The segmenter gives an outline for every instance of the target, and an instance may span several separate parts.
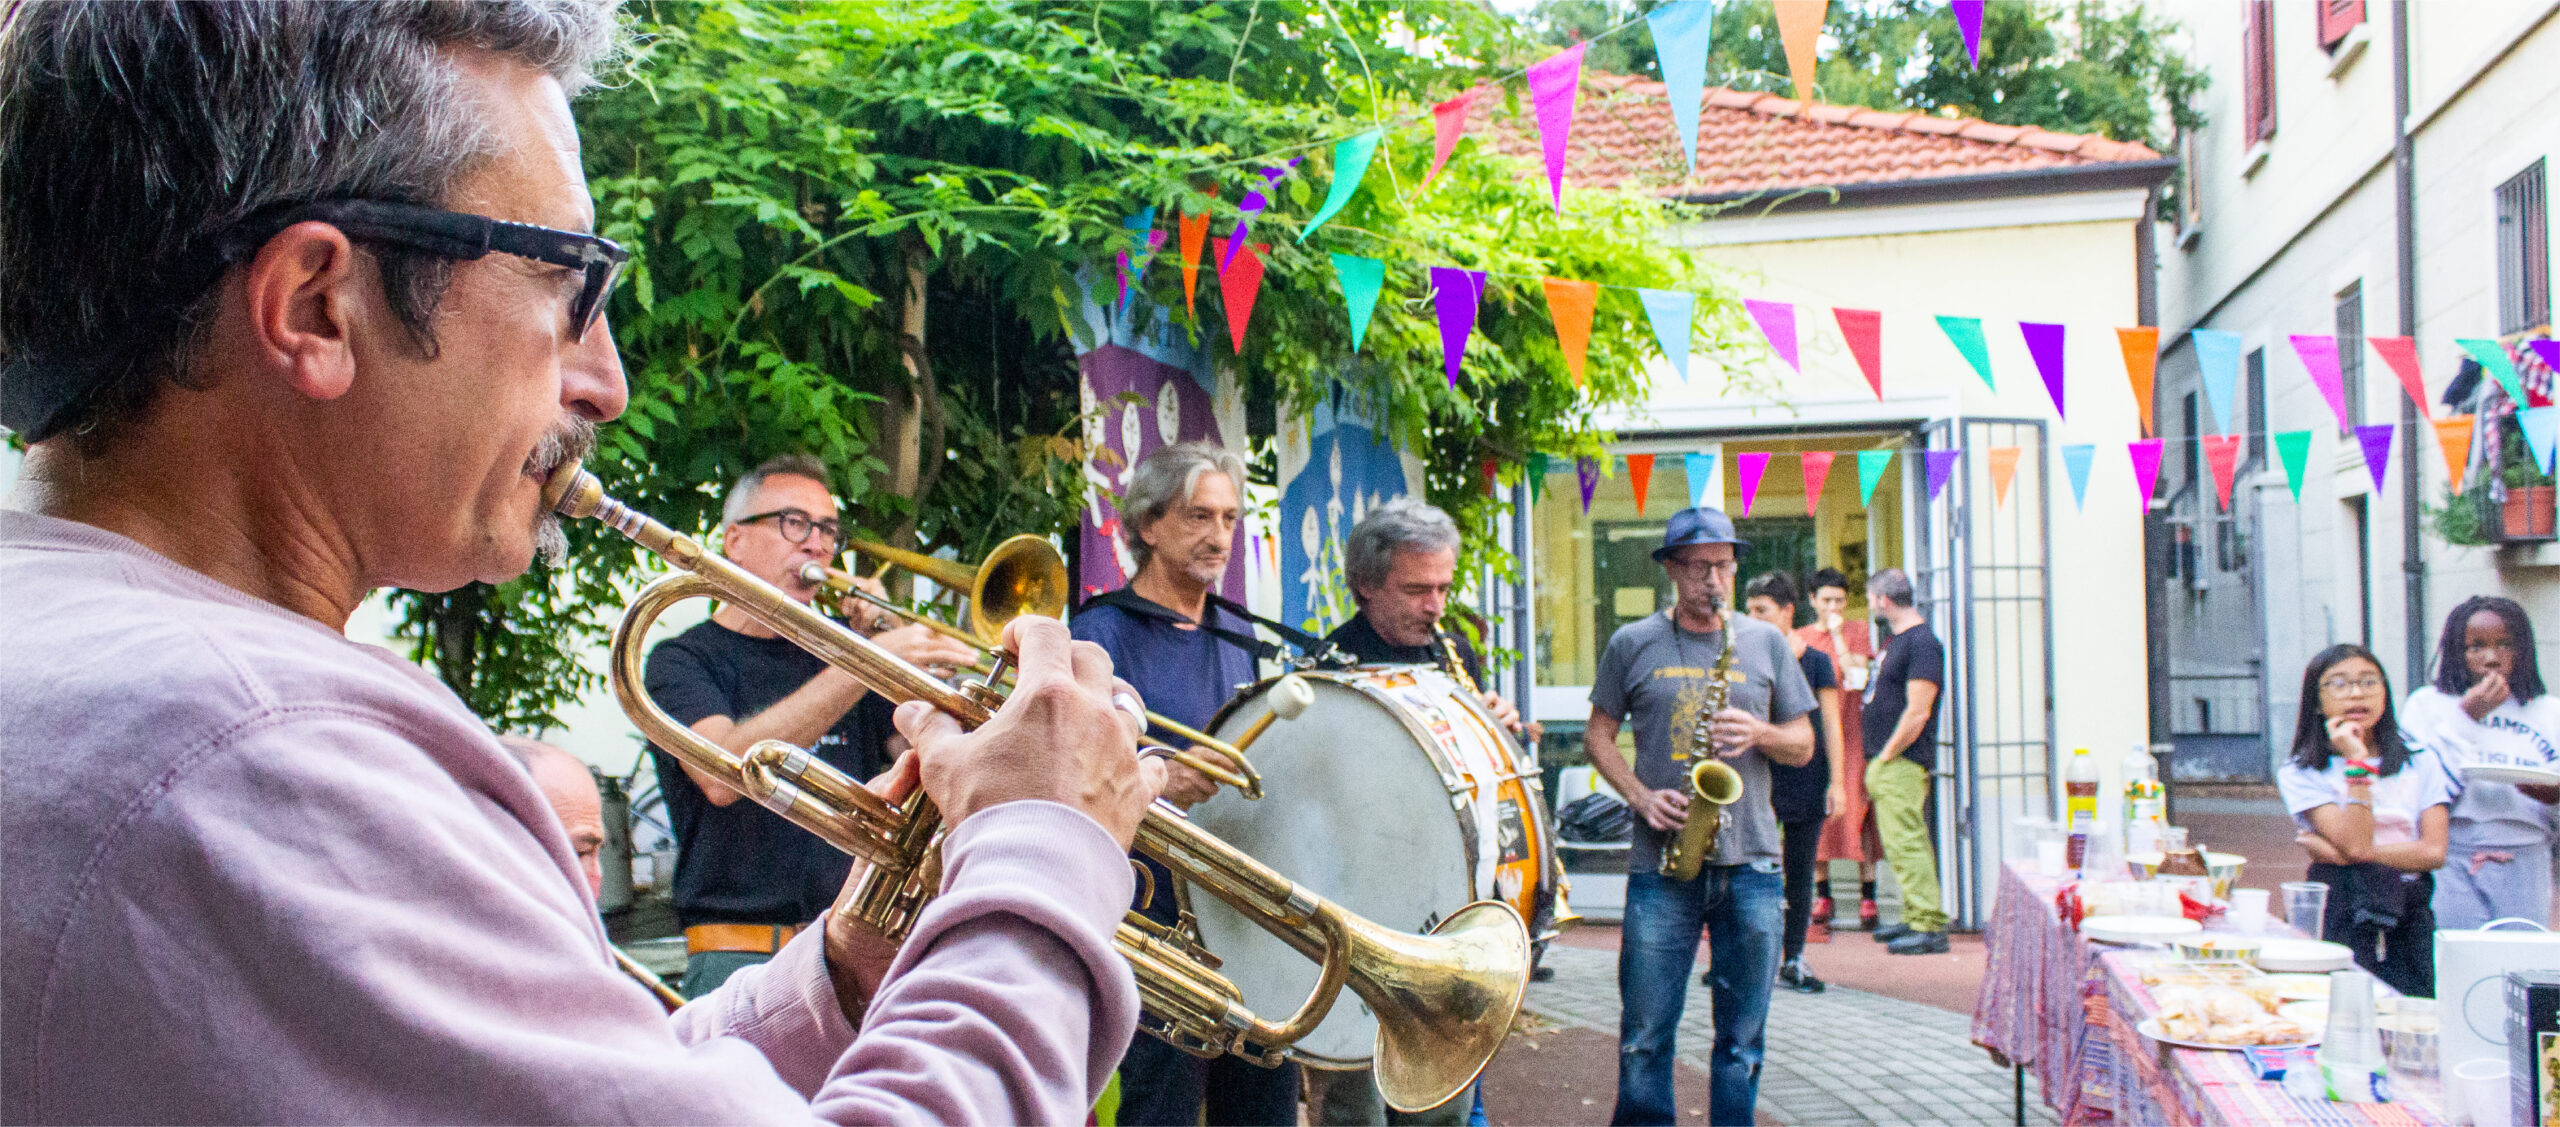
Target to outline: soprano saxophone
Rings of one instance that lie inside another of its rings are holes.
[[[1727,706],[1735,656],[1732,625],[1728,611],[1723,647],[1708,673],[1709,682],[1703,704],[1687,736],[1684,749],[1695,762],[1688,775],[1690,798],[1687,820],[1664,847],[1658,868],[1659,875],[1680,881],[1695,879],[1706,860],[1714,854],[1726,817],[1726,807],[1741,797],[1744,783],[1737,771],[1717,757],[1712,739],[1712,718]]]

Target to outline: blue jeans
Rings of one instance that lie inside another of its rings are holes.
[[[1613,1124],[1672,1124],[1679,1121],[1673,1091],[1675,1041],[1702,927],[1708,936],[1715,1036],[1710,1061],[1710,1114],[1713,1125],[1752,1125],[1771,992],[1780,955],[1784,910],[1783,880],[1777,861],[1763,865],[1707,866],[1695,881],[1675,881],[1645,870],[1628,875],[1619,974],[1622,1014],[1619,1080]]]

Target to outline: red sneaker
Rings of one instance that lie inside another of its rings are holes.
[[[1821,895],[1812,903],[1811,918],[1814,927],[1827,929],[1835,918],[1835,907],[1833,899],[1828,895]]]
[[[1859,906],[1860,929],[1872,932],[1878,928],[1879,912],[1875,901],[1871,899],[1861,899]]]

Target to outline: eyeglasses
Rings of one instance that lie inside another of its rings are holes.
[[[1672,573],[1693,578],[1702,578],[1712,573],[1732,574],[1738,567],[1738,560],[1686,560],[1675,559],[1665,561],[1664,566]]]
[[[796,545],[805,543],[814,532],[823,536],[830,545],[841,542],[841,523],[833,519],[818,519],[794,507],[739,518],[734,524],[744,525],[772,519],[777,521],[778,531],[787,541]]]
[[[263,209],[215,236],[210,250],[218,266],[245,262],[271,239],[293,224],[310,221],[329,223],[353,239],[389,243],[456,260],[473,261],[495,252],[582,271],[581,287],[569,306],[568,340],[582,340],[601,312],[631,255],[614,241],[597,236],[412,205],[360,199],[335,199]]]
[[[2319,681],[2320,689],[2335,695],[2361,694],[2382,691],[2386,684],[2381,678],[2373,676],[2353,677],[2336,676]]]

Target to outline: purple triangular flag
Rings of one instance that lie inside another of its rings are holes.
[[[1282,164],[1264,168],[1259,172],[1266,182],[1261,189],[1250,190],[1239,202],[1240,215],[1237,223],[1226,241],[1226,250],[1219,263],[1218,272],[1222,277],[1235,256],[1245,244],[1250,222],[1269,205],[1265,193],[1298,164],[1304,158],[1292,158]]]
[[[1456,385],[1466,341],[1476,322],[1485,275],[1483,271],[1472,271],[1450,267],[1432,267],[1429,272],[1434,304],[1443,345],[1445,370],[1451,387]]]
[[[2525,342],[2531,351],[2549,368],[2560,374],[2560,342],[2548,339],[2536,339]]]
[[[1583,457],[1576,460],[1576,469],[1580,491],[1582,511],[1588,513],[1599,478],[1599,463],[1593,458]]]
[[[2065,409],[2065,377],[2064,356],[2065,326],[2057,323],[2020,322],[2020,327],[2026,346],[2060,418],[2068,418]]]
[[[1794,370],[1801,372],[1799,347],[1795,319],[1795,306],[1791,303],[1745,299],[1746,308],[1775,353]]]
[[[1923,454],[1929,500],[1935,501],[1951,477],[1961,451],[1953,450],[1925,450]]]
[[[2382,491],[2392,448],[2396,424],[2385,422],[2354,427],[2377,495]]]
[[[1979,62],[1981,33],[1985,5],[1984,0],[1951,0],[1952,10],[1960,29],[1970,64],[1978,68]]]
[[[2155,487],[2161,465],[2164,442],[2159,437],[2128,443],[2128,452],[2141,505],[2147,510]]]
[[[1531,94],[1555,211],[1561,215],[1561,193],[1565,170],[1567,147],[1586,44],[1577,44],[1529,67],[1526,75]]]
[[[2335,336],[2295,334],[2288,338],[2309,375],[2331,408],[2341,430],[2348,429],[2352,424],[2344,394],[2340,357]]]

